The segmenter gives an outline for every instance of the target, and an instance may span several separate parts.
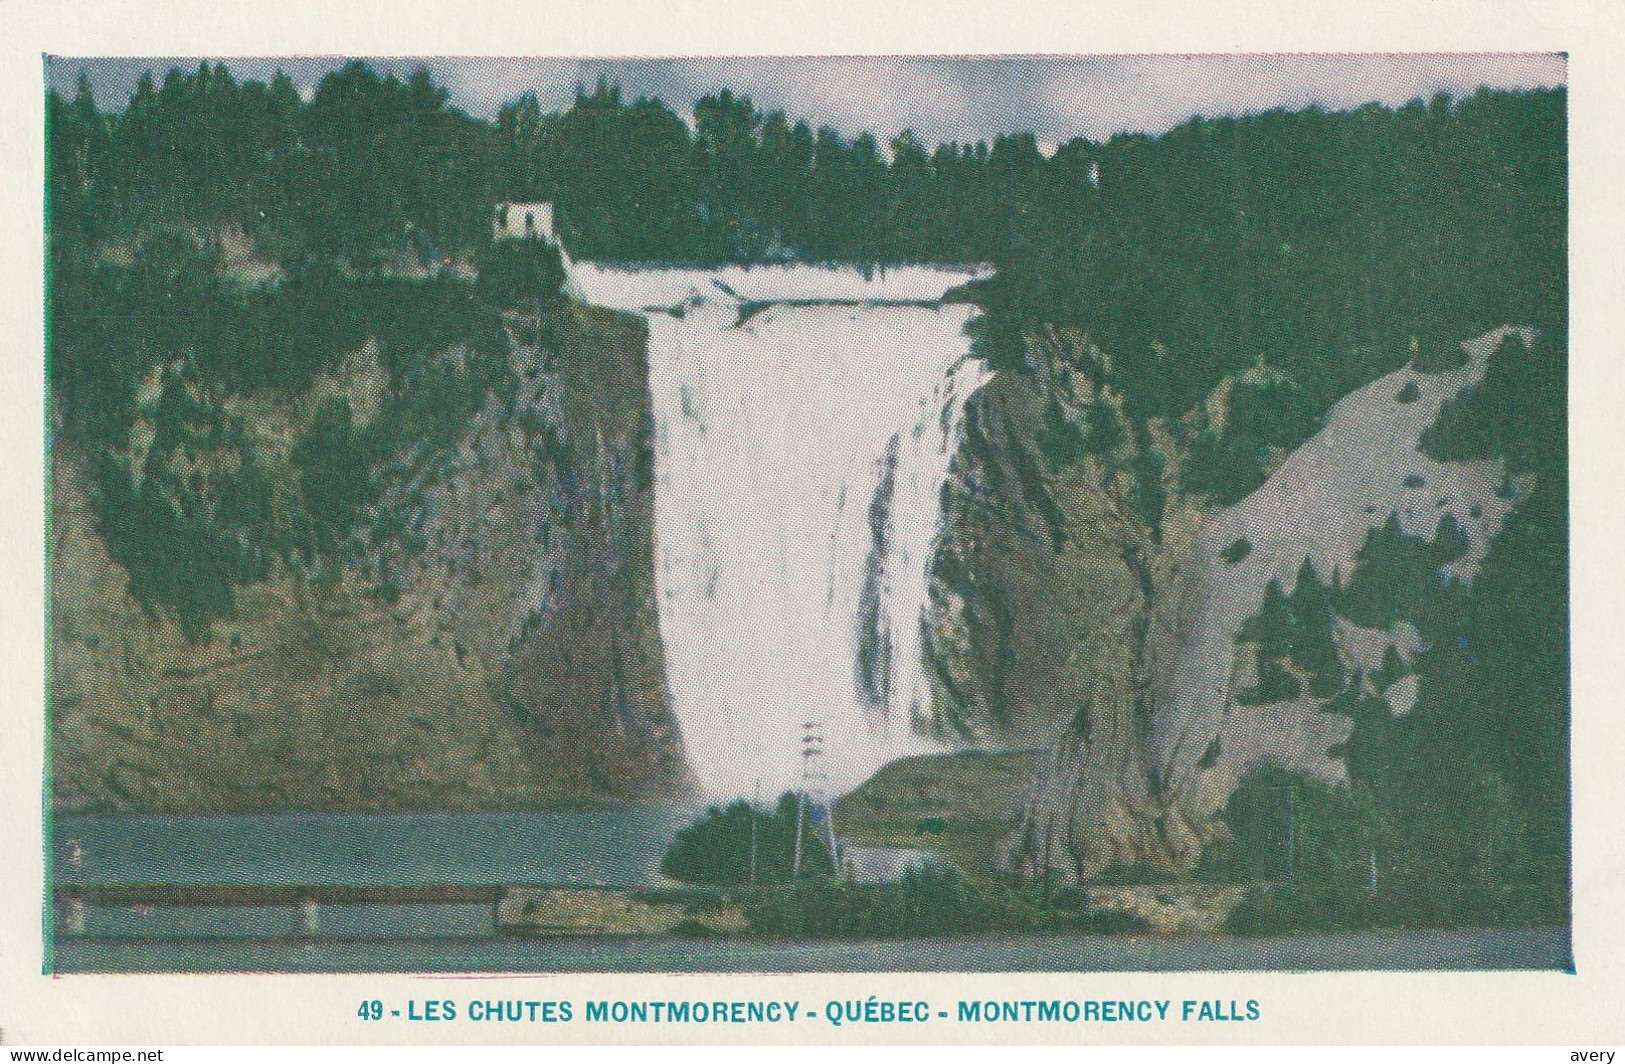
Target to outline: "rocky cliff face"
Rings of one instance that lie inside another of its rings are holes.
[[[1470,343],[1466,365],[1437,375],[1399,370],[1350,395],[1328,414],[1322,432],[1290,455],[1277,455],[1265,485],[1229,509],[1179,489],[1188,433],[1155,419],[1143,433],[1126,429],[1117,397],[1097,383],[1106,357],[1080,336],[1054,332],[1029,338],[1029,374],[1002,373],[974,399],[946,499],[947,531],[934,568],[927,650],[936,706],[929,730],[951,744],[987,748],[1040,748],[1046,767],[1023,808],[1002,811],[1015,826],[1004,842],[1007,864],[1030,872],[1045,868],[1077,881],[1133,866],[1165,875],[1189,871],[1225,829],[1219,813],[1246,774],[1268,762],[1328,780],[1346,779],[1340,747],[1350,731],[1349,717],[1324,711],[1331,697],[1289,659],[1279,665],[1294,694],[1278,698],[1257,676],[1259,653],[1242,626],[1262,608],[1271,580],[1289,591],[1306,559],[1329,585],[1349,576],[1366,534],[1395,514],[1404,535],[1427,537],[1447,513],[1466,539],[1450,575],[1467,579],[1516,498],[1503,488],[1500,462],[1437,464],[1416,449],[1443,402],[1480,377],[1499,333]],[[1378,631],[1328,612],[1341,676],[1385,697],[1402,714],[1416,699],[1416,631],[1403,623]],[[1222,418],[1225,385],[1210,404]]]
[[[1031,375],[1001,374],[974,399],[947,497],[948,529],[934,569],[928,662],[936,685],[934,732],[945,741],[988,747],[1037,747],[1046,751],[1048,768],[1020,816],[1024,827],[1006,842],[1012,864],[1045,863],[1075,878],[1089,878],[1112,866],[1135,865],[1163,852],[1159,795],[1148,751],[1154,684],[1173,648],[1173,620],[1168,608],[1201,514],[1177,491],[1165,458],[1175,447],[1159,429],[1138,440],[1125,430],[1118,397],[1095,384],[1102,355],[1080,337],[1053,333],[1031,339]]]
[[[650,796],[685,790],[690,783],[668,704],[653,592],[650,424],[642,321],[571,304],[542,321],[509,315],[511,388],[490,394],[454,441],[398,453],[358,549],[340,567],[308,572],[298,564],[275,564],[268,579],[239,591],[234,611],[205,638],[188,640],[172,622],[142,611],[95,524],[85,456],[64,448],[53,455],[51,625],[51,732],[55,802],[61,810],[218,812],[270,809],[466,809],[528,807],[575,799]],[[323,398],[344,397],[361,428],[379,412],[376,354],[369,345],[293,398],[229,401],[248,428],[259,464],[283,490],[291,479],[289,451]],[[194,463],[207,475],[208,454],[170,452],[164,461]]]

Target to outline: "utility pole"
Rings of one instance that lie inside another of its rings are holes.
[[[825,778],[825,774],[814,769],[814,760],[823,756],[824,737],[822,733],[822,722],[810,720],[803,723],[802,749],[803,769],[801,784],[798,795],[795,840],[792,873],[792,882],[799,879],[803,850],[803,822],[809,798],[809,789],[814,778]]]
[[[753,888],[757,882],[757,820],[758,810],[761,800],[761,778],[757,777],[755,787],[755,797],[751,807],[750,834],[750,852],[749,883]]]
[[[805,797],[805,787],[797,795],[795,836],[792,871],[792,884],[799,878],[802,850],[802,825],[804,813]]]

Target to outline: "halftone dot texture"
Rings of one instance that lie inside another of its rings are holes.
[[[644,304],[549,302],[556,265],[488,247],[495,204],[559,198],[568,248],[578,260],[705,263],[695,289],[737,311],[729,336],[793,328],[908,283],[904,271],[850,271],[774,310],[709,278],[719,260],[1006,261],[1022,240],[1050,273],[1028,290],[1027,365],[998,364],[998,335],[977,338],[1000,384],[967,415],[934,377],[920,398],[958,449],[916,493],[944,523],[918,640],[891,638],[873,603],[926,559],[887,556],[900,519],[883,484],[913,421],[860,461],[835,519],[861,532],[862,621],[838,666],[894,726],[911,713],[935,741],[998,749],[1060,743],[1049,777],[910,778],[876,792],[882,846],[911,850],[946,832],[960,860],[1091,878],[1102,854],[1175,854],[1260,764],[1331,784],[1346,778],[1353,719],[1309,695],[1263,699],[1271,663],[1236,643],[1277,580],[1288,594],[1305,558],[1329,586],[1352,578],[1369,535],[1393,515],[1404,541],[1463,540],[1434,574],[1443,585],[1474,579],[1497,534],[1553,477],[1535,458],[1510,468],[1508,439],[1561,440],[1563,406],[1472,436],[1500,326],[1535,326],[1505,338],[1537,362],[1564,282],[1540,255],[1561,253],[1562,192],[1549,189],[1538,136],[1507,118],[1455,162],[1405,178],[1406,200],[1338,217],[1326,203],[1382,182],[1367,159],[1296,157],[1275,172],[1182,170],[1229,214],[1184,200],[1091,239],[1107,270],[1047,238],[1077,218],[1009,195],[997,152],[973,192],[904,209],[916,188],[882,186],[905,129],[929,148],[1031,133],[1065,199],[1118,175],[1062,166],[1061,144],[1171,131],[1192,117],[1328,110],[1563,87],[1562,54],[649,58],[391,58],[363,62],[404,81],[423,68],[470,123],[439,115],[432,95],[349,114],[368,129],[280,129],[349,58],[224,59],[236,85],[186,86],[201,58],[49,58],[48,83],[66,102],[53,144],[52,713],[58,883],[104,875],[252,885],[243,877],[386,887],[465,882],[648,888],[675,821],[492,813],[594,799],[660,802],[691,793],[697,747],[678,720],[659,544],[693,533],[684,579],[702,592],[731,567],[788,568],[795,551],[707,556],[724,535],[662,525],[672,451],[651,407],[651,374],[673,371],[671,418],[716,441],[733,423],[687,362],[651,347],[693,311],[689,290]],[[57,961],[70,970],[1309,970],[1571,967],[1566,919],[1541,910],[1535,929],[1387,931],[1280,938],[1091,937],[1063,923],[979,938],[780,942],[743,938],[433,940],[432,914],[396,940],[325,942],[232,945],[68,928]],[[741,192],[720,169],[691,173],[696,102],[726,89],[767,113],[879,141],[878,171],[857,162],[799,202],[793,169]],[[602,82],[672,109],[622,156],[589,135],[555,154],[489,151],[499,112],[527,92],[551,115]],[[1239,479],[1192,487],[1200,447],[1222,445],[1230,395],[1313,376],[1315,329],[1339,329],[1359,366],[1295,428],[1257,424]],[[113,871],[68,814],[271,815],[192,851],[183,829],[158,865]],[[1336,649],[1354,684],[1402,716],[1416,706],[1416,629],[1339,618]],[[1174,570],[1200,562],[1194,635],[1157,665],[1158,710],[1145,720],[1128,687],[1150,686],[1134,596],[1171,595]],[[1235,891],[1186,882],[1083,887],[1148,926],[1217,931]],[[608,916],[584,902],[549,932],[683,927],[700,936],[740,930],[740,904]],[[1174,365],[1145,321],[1164,312],[1257,342],[1235,365]],[[786,484],[763,485],[745,453],[714,490],[740,523],[792,513]],[[174,67],[185,127],[118,121],[146,73],[161,93]],[[1094,741],[1135,733],[1156,778],[1102,783]],[[821,444],[767,389],[748,395],[764,446]],[[976,793],[1026,788],[991,828],[953,823],[955,805]],[[926,698],[887,698],[901,670],[886,652],[924,643]],[[320,869],[291,856],[341,818],[408,813],[386,830],[345,819]],[[837,395],[787,360],[782,391],[800,415]],[[1301,171],[1314,194],[1280,204],[1242,202],[1247,188]],[[1513,238],[1463,238],[1460,218],[1492,220],[1507,201],[1520,210]],[[1566,877],[1567,852],[1517,853],[1527,879]],[[577,161],[627,171],[625,187],[571,187]],[[896,322],[939,301],[912,292],[868,313]],[[469,814],[467,852],[455,854],[438,814]],[[1151,352],[1139,390],[1106,365]],[[285,72],[295,100],[239,87]],[[1373,323],[1400,303],[1439,327]],[[104,118],[71,113],[81,75]],[[1493,904],[1475,896],[1438,921],[1464,923]],[[1453,403],[1459,436],[1423,446]],[[817,527],[802,532],[833,558],[839,532]],[[1372,686],[1394,652],[1409,672]],[[1532,762],[1562,744],[1531,731]],[[320,812],[324,827],[304,829],[286,811]],[[728,371],[767,351],[744,340]],[[1181,808],[1175,823],[1145,813],[1157,801]],[[1178,298],[1154,286],[1191,269]],[[1371,282],[1403,259],[1404,283]],[[1020,852],[1020,824],[1048,840]],[[501,918],[544,925],[547,908]],[[1313,675],[1288,655],[1289,684]],[[833,362],[827,337],[804,355]],[[1235,221],[1280,209],[1256,229]]]

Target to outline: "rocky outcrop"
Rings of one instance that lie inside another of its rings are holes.
[[[95,524],[85,456],[64,448],[53,454],[51,557],[51,731],[54,797],[59,810],[223,812],[269,809],[491,809],[684,792],[690,783],[667,698],[654,599],[650,432],[643,322],[629,316],[569,304],[543,322],[509,315],[511,387],[489,391],[477,413],[450,444],[418,444],[395,456],[357,551],[335,569],[277,561],[265,580],[239,590],[234,608],[206,637],[188,640],[173,622],[142,611]],[[289,450],[321,399],[342,396],[356,414],[358,430],[379,413],[377,361],[362,350],[296,397],[231,401],[253,437],[252,448],[284,504],[290,492]]]
[[[1147,758],[1154,681],[1172,646],[1172,618],[1165,608],[1201,514],[1175,488],[1166,459],[1175,449],[1166,434],[1154,430],[1139,440],[1125,433],[1118,398],[1096,384],[1100,355],[1079,337],[1055,333],[1032,339],[1032,374],[1003,373],[983,388],[967,411],[965,437],[947,493],[948,525],[933,574],[928,666],[935,684],[933,732],[946,741],[981,747],[1039,747],[1048,751],[1049,766],[1021,814],[1022,828],[1007,841],[1008,861],[1029,870],[1047,866],[1085,880],[1114,865],[1135,865],[1163,852],[1156,776]]]

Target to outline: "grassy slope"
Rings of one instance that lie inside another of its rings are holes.
[[[835,821],[844,839],[866,845],[920,846],[938,849],[966,872],[979,874],[995,863],[998,841],[1015,826],[1038,773],[1041,755],[1030,750],[1006,753],[966,753],[917,756],[893,761],[835,804]],[[941,835],[921,833],[922,822],[941,819]]]

